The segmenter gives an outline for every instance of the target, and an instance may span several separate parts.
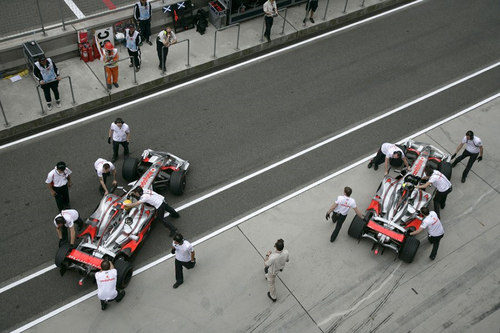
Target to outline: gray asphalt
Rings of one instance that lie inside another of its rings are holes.
[[[0,168],[3,172],[2,215],[0,281],[12,280],[21,273],[51,264],[58,243],[50,221],[58,212],[44,184],[46,174],[58,160],[65,160],[74,173],[71,197],[73,206],[84,216],[88,216],[99,199],[92,163],[99,157],[111,157],[111,147],[106,144],[107,128],[114,117],[121,116],[131,125],[133,133],[132,154],[138,155],[145,148],[171,151],[192,163],[185,196],[179,197],[166,196],[173,207],[335,134],[497,61],[499,53],[500,10],[495,1],[478,1],[472,7],[467,0],[455,1],[431,1],[257,63],[122,110],[116,114],[87,122],[0,152]],[[295,160],[188,209],[174,222],[188,239],[195,239],[264,204],[374,151],[381,142],[394,141],[487,97],[499,90],[500,70],[492,70],[478,77]],[[92,283],[78,288],[76,273],[60,278],[55,270],[0,295],[0,329],[6,329],[93,289]],[[169,241],[168,231],[158,225],[135,260],[136,267],[164,254]]]

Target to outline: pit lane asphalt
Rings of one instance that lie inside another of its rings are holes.
[[[111,147],[105,143],[109,124],[116,116],[121,116],[131,125],[133,133],[132,154],[138,155],[144,147],[170,151],[193,163],[184,197],[166,196],[175,207],[223,184],[247,174],[347,128],[497,61],[500,47],[497,35],[500,25],[497,19],[500,10],[493,1],[481,1],[472,6],[465,1],[431,1],[263,61],[127,108],[113,115],[90,121],[1,151],[0,167],[3,173],[3,190],[0,195],[2,206],[1,265],[1,281],[6,281],[34,268],[51,264],[58,244],[51,223],[57,213],[55,204],[43,182],[47,173],[58,160],[64,159],[74,172],[74,185],[70,194],[73,206],[87,217],[99,199],[93,164],[98,157],[110,157]],[[268,202],[374,151],[382,141],[394,141],[468,106],[499,91],[500,70],[494,69],[295,160],[187,209],[175,223],[188,239],[195,239]],[[91,283],[79,288],[77,273],[69,273],[63,278],[54,270],[0,295],[2,329],[9,328],[94,288]],[[157,226],[133,263],[138,266],[166,252],[170,239],[163,226]]]

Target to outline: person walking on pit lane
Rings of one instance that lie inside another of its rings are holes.
[[[475,135],[470,129],[464,137],[461,142],[457,147],[456,152],[450,157],[454,160],[451,167],[455,167],[460,161],[469,156],[469,159],[465,169],[462,175],[461,182],[465,183],[468,174],[473,164],[476,160],[476,158],[479,163],[483,157],[483,145],[481,139]],[[456,156],[465,144],[465,149],[461,155],[455,159]]]
[[[103,260],[101,263],[101,270],[95,274],[95,278],[97,283],[97,295],[100,301],[101,305],[101,309],[104,311],[110,301],[120,302],[125,295],[125,290],[117,290],[116,286],[117,280],[117,271],[111,262],[107,260]]]
[[[270,36],[271,30],[273,23],[273,17],[277,16],[278,15],[278,11],[277,7],[276,2],[275,0],[267,0],[263,5],[263,10],[265,14],[265,31],[264,35],[269,43],[271,40]]]
[[[157,53],[159,61],[159,69],[166,71],[166,60],[168,53],[170,45],[177,43],[177,39],[175,34],[170,27],[167,26],[164,30],[160,31],[157,37],[156,41],[157,49]]]
[[[69,190],[68,188],[72,186],[71,177],[72,171],[67,167],[65,162],[61,161],[56,164],[55,168],[48,173],[46,181],[47,186],[51,194],[55,199],[57,207],[59,211],[70,207]]]
[[[173,208],[166,203],[163,196],[157,193],[152,190],[144,190],[139,186],[132,190],[131,194],[139,200],[134,203],[126,204],[125,203],[125,207],[132,208],[137,206],[143,203],[146,203],[152,206],[156,209],[156,218],[162,222],[166,228],[170,229],[170,237],[172,237],[177,233],[177,228],[173,224],[169,222],[165,216],[165,211],[169,212],[172,217],[176,218],[180,217],[179,213]]]
[[[178,288],[183,282],[183,267],[186,267],[188,269],[194,268],[196,261],[195,256],[195,252],[192,246],[189,242],[185,240],[181,234],[176,234],[173,241],[171,253],[175,255],[175,275],[176,281],[173,286],[174,289]]]
[[[105,48],[103,58],[105,68],[106,78],[107,89],[110,90],[112,89],[112,84],[117,88],[119,87],[118,82],[118,61],[119,57],[118,55],[118,51],[110,42],[106,42],[104,48]]]
[[[427,229],[428,233],[428,238],[429,242],[433,244],[433,247],[429,258],[433,260],[435,259],[441,238],[444,236],[444,230],[440,220],[436,213],[433,211],[429,211],[428,207],[423,207],[420,211],[424,218],[419,229],[408,234],[415,235],[423,231],[423,229]]]
[[[424,170],[426,176],[421,179],[428,179],[428,181],[424,184],[416,186],[415,188],[424,189],[431,185],[431,184],[435,186],[436,192],[433,200],[434,204],[434,210],[440,219],[440,209],[444,209],[446,204],[447,195],[452,192],[452,185],[450,181],[442,173],[437,170],[432,169],[430,166],[426,166]]]
[[[112,186],[115,186],[117,184],[116,177],[116,170],[114,164],[102,158],[98,158],[93,165],[95,169],[100,183],[99,190],[102,194],[107,195],[109,192],[106,184],[108,176],[112,173],[113,175],[113,179]]]
[[[378,151],[376,155],[369,163],[368,168],[374,167],[374,170],[378,170],[378,166],[385,161],[385,175],[387,175],[389,171],[389,165],[397,168],[401,167],[404,163],[407,169],[410,169],[407,158],[404,155],[403,151],[398,147],[394,144],[388,143],[383,143],[381,147]]]
[[[345,220],[350,208],[353,208],[356,214],[361,218],[363,218],[363,216],[357,207],[354,199],[349,196],[352,194],[352,189],[349,187],[345,187],[343,195],[338,196],[337,199],[327,212],[326,215],[326,220],[330,219],[330,213],[331,215],[332,223],[336,223],[336,226],[330,238],[330,242],[334,242],[337,237],[340,230]]]
[[[113,163],[117,160],[119,148],[119,145],[122,145],[124,149],[124,158],[126,159],[129,155],[130,130],[129,126],[120,118],[116,118],[116,120],[111,124],[108,135],[108,144],[113,144],[113,154],[112,161]]]
[[[309,19],[311,23],[315,23],[313,16],[318,6],[318,0],[309,0],[306,5],[306,15],[304,19],[303,20],[304,25],[305,25],[307,18],[308,13],[310,12],[310,16]]]
[[[131,58],[131,63],[129,67],[135,67],[136,71],[140,71],[141,59],[141,51],[139,46],[141,42],[141,38],[139,32],[135,30],[135,26],[131,23],[126,30],[125,28],[125,40],[128,53]]]
[[[286,263],[289,262],[289,255],[288,250],[284,250],[284,243],[283,239],[278,239],[275,244],[275,252],[269,251],[266,255],[264,263],[265,267],[264,268],[265,277],[268,282],[269,288],[267,295],[273,302],[277,301],[276,289],[275,284],[278,273],[283,271]]]
[[[140,2],[137,2],[134,7],[134,13],[133,15],[137,25],[138,24],[141,36],[141,41],[138,45],[142,45],[142,40],[152,46],[152,42],[150,41],[151,31],[151,4],[146,0],[140,0]]]
[[[37,62],[35,62],[34,71],[33,73],[35,77],[39,82],[44,94],[47,104],[48,111],[52,110],[52,100],[50,90],[54,93],[54,96],[56,101],[56,105],[59,109],[61,106],[61,102],[58,87],[59,81],[61,80],[58,69],[56,65],[51,59],[44,56],[40,56]]]

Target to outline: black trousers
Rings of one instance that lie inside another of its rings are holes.
[[[151,20],[149,19],[147,20],[139,20],[139,30],[143,41],[149,41],[151,34]]]
[[[346,215],[342,215],[334,212],[331,217],[332,218],[332,222],[336,223],[336,226],[331,236],[330,241],[333,242],[337,237],[344,222],[346,218]]]
[[[129,56],[133,57],[133,58],[129,60],[131,60],[131,64],[135,66],[137,68],[139,67],[141,63],[140,58],[140,49],[139,49],[136,51],[132,51],[129,49],[127,49]]]
[[[451,187],[446,191],[442,192],[436,191],[433,202],[434,202],[434,210],[440,219],[440,209],[443,208],[444,208],[448,194],[452,192],[452,187]]]
[[[266,25],[264,36],[268,38],[270,38],[271,28],[273,24],[273,17],[265,16],[265,27]]]
[[[64,185],[60,187],[53,187],[53,189],[56,193],[55,200],[59,211],[63,210],[64,209],[70,208],[70,203],[68,185]]]
[[[377,166],[385,162],[385,158],[386,158],[385,154],[379,149],[376,155],[372,160],[373,164],[377,165]],[[397,159],[389,158],[389,164],[393,167],[398,168],[402,166],[404,164],[403,163],[402,159]]]
[[[439,246],[439,245],[441,238],[445,235],[440,235],[442,236],[428,236],[428,239],[431,244],[433,244],[433,247],[431,252],[430,257],[434,258],[436,257]]]
[[[45,98],[47,103],[51,103],[52,99],[51,98],[50,90],[52,90],[54,94],[56,101],[60,99],[58,88],[59,81],[55,80],[57,81],[54,81],[41,85],[41,87],[44,93]]]
[[[103,181],[107,188],[108,185],[107,182],[108,177],[110,176],[111,172],[107,172],[109,173],[103,173],[102,175]],[[99,182],[99,190],[101,194],[104,194],[104,190]],[[109,188],[108,189],[109,191]]]
[[[113,139],[113,158],[116,159],[118,155],[119,147],[119,145],[122,145],[124,149],[124,154],[126,158],[129,154],[129,143],[126,141],[121,142],[115,141]]]
[[[185,267],[188,269],[190,269],[194,267],[196,262],[190,262],[192,261],[185,262],[175,259],[175,272],[176,282],[179,283],[183,283],[183,267]]]
[[[180,216],[179,215],[178,213],[173,207],[169,206],[166,202],[163,202],[159,208],[157,210],[157,219],[163,223],[165,227],[169,229],[172,232],[176,232],[177,228],[170,222],[164,217],[165,211],[169,212],[171,216],[175,218]]]
[[[454,166],[464,159],[464,158],[469,157],[469,159],[465,169],[463,172],[462,177],[466,178],[473,164],[476,160],[479,155],[479,153],[471,153],[465,149],[462,154],[463,155],[458,156],[453,163],[453,167]]]
[[[168,53],[169,48],[168,47],[164,47],[164,44],[157,38],[156,42],[157,48],[157,53],[159,61],[159,66],[162,67],[163,70],[166,70],[166,60]],[[163,49],[164,48],[164,51],[162,51]]]

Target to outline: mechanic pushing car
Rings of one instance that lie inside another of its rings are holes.
[[[79,213],[73,209],[62,210],[54,219],[54,223],[59,240],[59,247],[64,243],[68,242],[68,230],[70,233],[70,246],[74,246],[75,242],[75,231],[74,224],[76,223],[79,227],[81,229],[83,225],[83,220],[79,217]]]
[[[433,200],[434,206],[434,210],[440,219],[440,209],[444,209],[446,204],[447,195],[452,192],[452,185],[450,181],[442,173],[437,170],[435,170],[430,166],[426,166],[424,170],[425,175],[421,180],[429,180],[424,184],[416,186],[417,189],[424,189],[432,184],[436,188],[436,192]]]
[[[178,229],[174,226],[164,217],[165,211],[169,212],[173,218],[177,218],[180,216],[178,212],[164,201],[165,198],[161,195],[157,193],[152,190],[144,190],[139,186],[132,190],[131,194],[139,200],[134,203],[130,203],[128,204],[124,202],[124,207],[128,209],[138,206],[141,204],[146,203],[156,208],[157,214],[157,218],[163,222],[164,226],[170,230],[170,237],[174,237]]]
[[[401,148],[400,148],[394,144],[388,143],[383,143],[377,153],[375,157],[369,162],[368,167],[370,169],[373,165],[374,170],[378,170],[378,166],[385,161],[385,175],[387,175],[389,170],[389,165],[390,165],[396,168],[400,168],[404,162],[407,169],[411,169],[410,168],[408,161],[403,152]]]
[[[106,184],[107,178],[112,172],[113,178],[112,186],[115,186],[117,184],[116,177],[116,170],[114,164],[102,158],[100,158],[95,161],[94,165],[100,184],[99,191],[105,195],[107,195],[109,192]]]
[[[423,231],[423,229],[427,229],[428,233],[428,238],[429,242],[433,244],[433,248],[429,257],[432,261],[435,259],[441,238],[444,236],[444,229],[440,220],[436,213],[433,211],[429,211],[428,207],[423,207],[420,211],[424,218],[421,225],[419,229],[409,233],[409,235],[413,236]]]
[[[101,305],[101,309],[104,311],[110,301],[120,302],[125,295],[125,289],[117,290],[116,286],[117,280],[117,271],[111,262],[107,260],[103,260],[101,264],[101,270],[95,274],[95,278],[97,283],[97,289],[98,287],[97,295],[100,301]]]

